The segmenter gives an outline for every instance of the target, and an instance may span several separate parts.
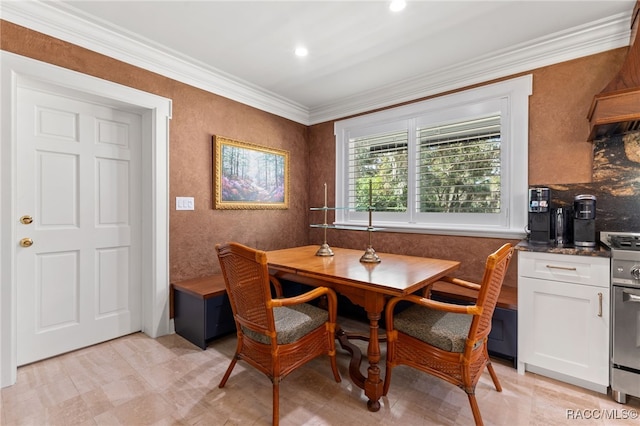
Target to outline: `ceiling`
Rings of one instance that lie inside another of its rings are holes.
[[[390,12],[389,1],[65,1],[51,2],[1,2],[2,18],[37,30],[305,124],[312,124],[437,93],[626,45],[629,41],[629,21],[635,0],[565,1],[484,0],[466,1],[409,1],[403,12]],[[299,44],[307,47],[310,55],[300,58],[293,54]]]

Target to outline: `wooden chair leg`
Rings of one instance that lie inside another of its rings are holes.
[[[237,355],[234,355],[234,356],[231,361],[229,366],[226,371],[221,381],[218,386],[220,388],[224,387],[224,386],[237,362]]]
[[[279,422],[279,382],[278,378],[273,378],[273,405],[272,409],[273,413],[273,417],[272,422],[273,426],[278,426]]]
[[[472,412],[476,426],[483,426],[483,423],[479,408],[477,402],[476,398],[474,393],[471,393],[467,392],[468,397],[470,404]]]
[[[334,377],[337,383],[341,383],[341,378],[338,370],[335,352],[334,353],[334,354],[330,356],[331,367],[334,375]]]
[[[502,391],[502,388],[497,376],[491,363],[492,362],[488,362],[487,364],[487,368],[489,372],[497,391],[500,392]]]
[[[388,362],[386,366],[386,371],[384,380],[383,389],[382,395],[385,396],[387,395],[390,385],[391,376],[392,368]]]

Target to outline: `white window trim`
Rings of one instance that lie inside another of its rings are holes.
[[[446,114],[451,111],[468,109],[465,114],[472,114],[471,106],[485,102],[496,101],[502,105],[504,117],[508,122],[503,123],[503,204],[506,213],[499,224],[485,224],[435,223],[421,222],[414,214],[407,222],[380,221],[376,224],[376,212],[373,213],[373,225],[391,232],[404,232],[520,239],[524,237],[527,220],[529,104],[529,97],[532,93],[532,74],[464,91],[336,122],[334,126],[334,132],[336,139],[336,207],[348,207],[348,196],[346,179],[348,167],[348,156],[347,149],[349,137],[358,134],[372,132],[373,128],[395,127],[399,122],[415,123],[418,116]],[[337,208],[335,224],[339,226],[368,225],[363,215],[352,214],[348,210]],[[386,219],[384,213],[378,213],[379,219]],[[416,136],[409,134],[410,139]]]

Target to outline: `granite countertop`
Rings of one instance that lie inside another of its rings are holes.
[[[520,241],[515,247],[517,250],[524,251],[550,253],[557,254],[576,255],[602,257],[611,257],[611,252],[609,248],[598,243],[595,248],[591,248],[577,247],[573,245],[568,245],[558,246],[554,244],[549,244],[547,245],[539,243],[532,243],[525,239]]]

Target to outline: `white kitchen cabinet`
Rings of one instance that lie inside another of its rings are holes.
[[[610,317],[610,259],[606,257],[558,254],[538,252],[520,251],[518,255],[518,373],[530,371],[590,389],[606,394],[609,383]]]

